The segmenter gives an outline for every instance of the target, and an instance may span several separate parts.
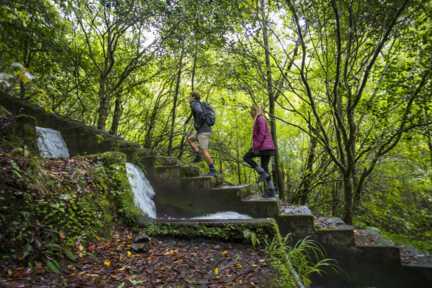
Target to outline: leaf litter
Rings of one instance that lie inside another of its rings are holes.
[[[207,287],[211,288],[228,287],[270,287],[272,280],[277,275],[267,262],[265,251],[242,244],[199,239],[190,240],[169,238],[153,238],[150,243],[150,249],[145,253],[136,254],[131,252],[133,234],[129,228],[116,228],[111,239],[92,242],[86,247],[79,246],[76,252],[81,252],[82,256],[73,261],[65,260],[59,264],[59,273],[51,272],[41,268],[41,264],[33,265],[33,268],[23,267],[13,264],[4,265],[0,261],[0,287],[111,287],[115,288],[138,287]]]

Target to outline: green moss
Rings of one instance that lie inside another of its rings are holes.
[[[228,241],[241,242],[245,242],[262,245],[272,240],[279,233],[276,222],[273,219],[267,222],[257,223],[238,223],[234,224],[218,223],[195,223],[191,222],[185,223],[167,223],[149,224],[145,226],[144,230],[151,236],[165,236],[191,239],[192,238],[204,238]]]
[[[47,256],[54,257],[60,257],[62,252],[71,249],[78,239],[82,242],[91,241],[97,236],[109,236],[114,224],[120,222],[130,224],[134,223],[142,216],[140,210],[134,206],[133,195],[127,177],[125,163],[125,155],[121,153],[105,153],[88,157],[80,156],[72,160],[44,160],[37,156],[16,154],[0,154],[0,190],[0,231],[2,243],[0,253],[26,260],[43,258]]]
[[[11,113],[5,108],[1,105],[0,106],[0,118],[6,118],[11,116]]]
[[[97,159],[102,165],[96,169],[97,180],[98,186],[109,194],[113,203],[115,204],[117,213],[118,213],[122,221],[126,224],[135,224],[142,215],[140,209],[135,206],[133,193],[128,180],[126,169],[126,154],[119,152],[107,152],[91,156]]]

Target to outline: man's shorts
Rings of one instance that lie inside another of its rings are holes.
[[[191,139],[198,142],[201,149],[208,149],[209,141],[211,136],[211,132],[204,132],[197,134],[195,131],[194,134],[191,135]]]

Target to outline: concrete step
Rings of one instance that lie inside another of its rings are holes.
[[[158,165],[160,166],[155,166],[154,173],[157,178],[157,179],[162,180],[174,180],[172,181],[179,180],[180,178],[180,166],[164,166]]]
[[[355,242],[354,227],[346,224],[342,219],[335,217],[316,217],[314,220],[314,227],[316,231],[314,236],[317,241],[324,245],[334,246],[339,247],[351,247],[355,246]]]
[[[158,214],[160,211],[162,216],[168,215],[172,217],[190,217],[201,216],[213,213],[227,211],[233,211],[243,213],[243,206],[240,194],[242,189],[248,189],[245,187],[231,187],[225,186],[217,187],[213,187],[214,177],[195,177],[181,178],[182,184],[181,189],[174,190],[162,190],[156,194],[156,202],[158,209]]]
[[[274,218],[278,216],[280,208],[279,205],[279,200],[276,198],[263,198],[255,195],[242,199],[241,203],[242,207],[240,207],[242,213],[246,214],[252,217],[259,218]]]
[[[228,185],[221,185],[223,186],[218,186],[211,189],[214,191],[220,193],[235,193],[238,197],[243,198],[250,196],[251,190],[250,191],[251,187],[250,185],[234,185],[236,186]]]
[[[158,166],[178,166],[180,165],[180,161],[177,158],[168,156],[156,156],[154,160],[155,165]]]
[[[295,241],[303,238],[314,233],[314,218],[310,209],[306,206],[281,205],[280,213],[276,219],[278,223],[281,234],[283,236],[290,234],[294,237]]]
[[[193,177],[185,177],[181,178],[182,188],[183,189],[185,189],[195,191],[209,190],[215,186],[216,182],[216,178],[211,176],[197,176]]]
[[[200,172],[199,168],[191,165],[184,165],[186,166],[181,166],[181,176],[184,177],[195,177],[200,176]]]

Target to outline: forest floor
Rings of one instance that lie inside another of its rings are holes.
[[[117,228],[110,240],[101,240],[96,243],[91,243],[85,248],[81,246],[79,256],[75,262],[67,261],[61,264],[62,269],[61,273],[48,272],[41,263],[36,263],[33,269],[9,263],[0,263],[0,287],[145,287],[270,287],[271,280],[276,276],[269,264],[264,251],[247,245],[206,240],[183,240],[168,238],[151,239],[148,251],[143,253],[133,253],[131,248],[133,235],[129,229]]]

